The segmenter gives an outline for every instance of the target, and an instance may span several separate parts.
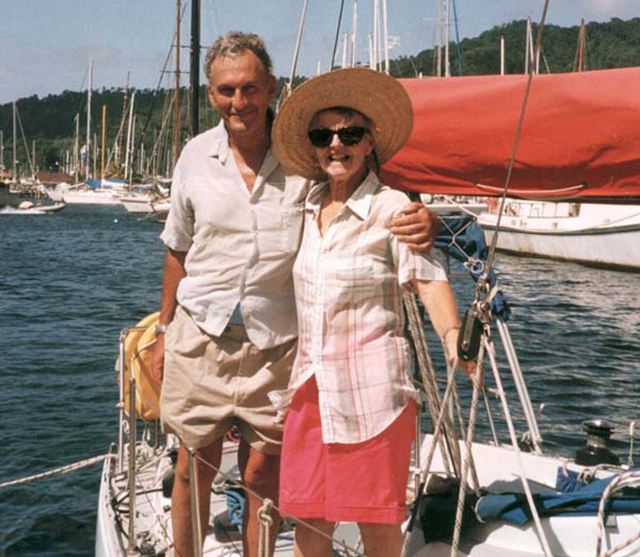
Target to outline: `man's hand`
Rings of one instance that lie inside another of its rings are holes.
[[[440,221],[438,217],[427,209],[422,203],[416,202],[411,202],[402,209],[401,215],[393,219],[391,223],[391,232],[401,241],[407,244],[410,249],[419,252],[426,251],[433,247],[437,235],[440,229]]]
[[[164,357],[165,337],[164,333],[157,335],[155,344],[153,348],[153,360],[151,372],[152,379],[160,391],[162,386],[164,367]]]

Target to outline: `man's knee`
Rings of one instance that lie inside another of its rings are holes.
[[[196,450],[194,454],[195,462],[197,466],[198,482],[201,485],[210,485],[215,477],[219,466],[220,460],[221,443],[217,441],[204,448]],[[179,483],[181,487],[189,487],[189,451],[181,444],[178,454],[175,471],[175,483]]]
[[[279,464],[280,458],[276,455],[267,455],[251,449],[246,463],[243,475],[243,480],[246,487],[251,491],[268,496],[273,497],[277,492],[278,484]]]

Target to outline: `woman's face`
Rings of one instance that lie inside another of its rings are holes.
[[[359,183],[364,173],[366,165],[366,157],[373,151],[373,143],[369,133],[365,133],[360,142],[353,146],[344,145],[337,134],[332,135],[330,144],[326,147],[315,147],[315,152],[320,166],[329,179],[333,181]],[[336,131],[349,126],[356,126],[369,129],[365,119],[359,114],[348,115],[332,110],[325,110],[316,115],[311,123],[310,130],[322,128]]]

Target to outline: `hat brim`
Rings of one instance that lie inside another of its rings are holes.
[[[381,164],[390,159],[404,144],[410,135],[413,124],[413,111],[409,97],[399,81],[389,75],[366,68],[350,68],[331,71],[309,80],[300,85],[283,104],[276,117],[272,132],[272,142],[275,155],[284,167],[307,179],[322,179],[322,172],[317,161],[315,150],[308,138],[309,125],[316,113],[329,108],[338,107],[352,108],[368,117],[374,124],[372,134],[377,156]]]

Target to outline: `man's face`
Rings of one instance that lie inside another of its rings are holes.
[[[237,55],[231,56],[220,56],[215,59],[210,69],[208,92],[212,105],[217,108],[225,124],[228,131],[231,135],[242,135],[266,128],[267,109],[276,92],[275,78],[268,75],[258,57],[252,51],[246,51]]]

